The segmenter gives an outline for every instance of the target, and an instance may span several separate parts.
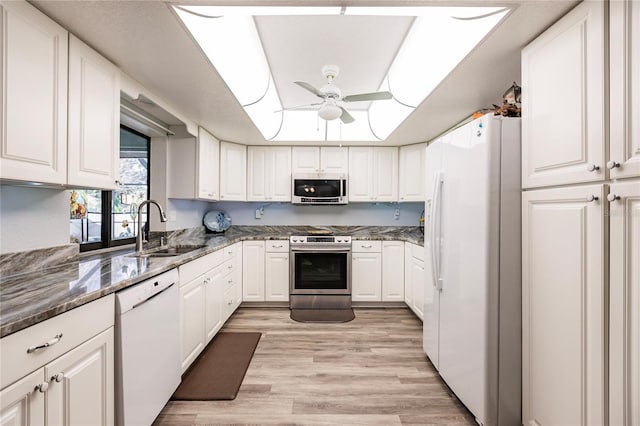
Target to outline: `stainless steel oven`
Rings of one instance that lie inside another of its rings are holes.
[[[291,236],[290,241],[290,308],[295,309],[339,309],[351,307],[351,238],[347,236]]]

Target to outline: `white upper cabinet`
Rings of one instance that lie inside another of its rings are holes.
[[[219,192],[220,142],[203,128],[198,128],[198,138],[186,138],[172,139],[168,144],[168,198],[215,200],[219,200]]]
[[[65,184],[67,179],[67,81],[68,59],[68,32],[26,2],[1,2],[0,7],[2,14],[1,32],[2,65],[0,71],[2,86],[2,102],[0,106],[2,125],[0,155],[0,178],[56,184]]]
[[[610,178],[616,178],[640,176],[640,23],[640,2],[628,0],[609,1],[610,63],[610,153],[609,160],[606,165],[610,170]]]
[[[382,202],[398,200],[398,149],[394,147],[349,147],[349,169],[348,196],[350,202]]]
[[[247,201],[291,201],[291,147],[267,147],[249,146],[248,151]]]
[[[605,81],[604,10],[606,3],[601,1],[586,1],[581,3],[526,47],[522,52],[522,141],[523,145],[522,182],[524,188],[605,180]]]
[[[425,183],[425,175],[424,166],[425,152],[427,144],[417,144],[399,147],[399,197],[398,201],[403,202],[420,202],[425,200],[425,193],[424,189]]]
[[[345,147],[292,147],[292,173],[329,173],[346,174],[348,171],[348,149]]]
[[[119,130],[120,122],[120,72],[118,68],[73,35],[69,36],[69,82],[68,113],[68,170],[67,183],[72,186],[108,189],[116,189],[118,185],[120,138]]]
[[[197,190],[198,198],[210,200],[219,200],[219,178],[220,156],[220,143],[216,138],[203,128],[199,128],[198,135],[198,165]]]
[[[246,146],[227,142],[220,142],[220,200],[229,201],[246,201],[246,164],[247,150]]]

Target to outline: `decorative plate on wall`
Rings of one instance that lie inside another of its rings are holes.
[[[231,218],[226,212],[213,210],[206,213],[203,219],[203,223],[208,230],[214,232],[223,232],[228,229],[231,225]]]

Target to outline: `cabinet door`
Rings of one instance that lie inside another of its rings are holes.
[[[381,258],[380,253],[352,253],[352,301],[381,301]]]
[[[312,146],[308,147],[292,147],[292,173],[316,173],[320,172],[320,148]]]
[[[320,147],[320,172],[327,173],[348,174],[348,147]]]
[[[397,241],[384,241],[382,247],[383,247],[382,258],[382,301],[404,301],[404,243]]]
[[[120,128],[120,72],[118,68],[77,38],[71,34],[69,41],[69,80],[68,115],[68,184],[75,186],[108,189],[116,189],[119,176]]]
[[[289,260],[289,253],[265,253],[265,301],[289,301],[289,271],[290,267]]]
[[[225,142],[220,142],[220,199],[228,201],[246,201],[246,158],[247,154],[246,147],[242,145]]]
[[[348,197],[350,202],[369,202],[374,201],[373,186],[373,149],[369,147],[349,147],[349,168],[348,191]]]
[[[374,187],[374,193],[375,201],[398,201],[398,147],[376,147],[373,149],[374,163],[373,171]]]
[[[291,163],[291,147],[270,147],[270,164],[269,177],[270,189],[268,197],[269,201],[277,201],[284,202],[291,201],[292,184]]]
[[[205,345],[212,339],[222,326],[223,322],[222,315],[223,305],[223,296],[226,285],[224,278],[224,271],[222,266],[218,266],[206,274],[204,281],[205,315]]]
[[[605,303],[604,282],[604,192],[602,184],[587,186],[524,192],[523,197],[523,269],[522,274],[523,298],[523,425],[591,425],[604,424],[604,324]]]
[[[53,425],[112,425],[114,421],[114,332],[112,327],[45,366],[45,377],[51,381],[47,392],[46,413],[47,423]]]
[[[234,261],[235,263],[234,267],[235,269],[235,276],[234,280],[236,288],[236,296],[235,300],[234,309],[235,309],[241,304],[243,296],[243,244],[240,242],[235,244],[237,247],[236,251],[237,253]]]
[[[398,169],[399,177],[399,202],[423,202],[425,199],[425,194],[424,187],[426,178],[424,172],[424,161],[426,144],[413,145],[403,146],[399,148],[399,165]]]
[[[417,316],[422,320],[424,319],[425,282],[424,275],[425,271],[424,262],[416,258],[412,258],[412,268],[411,275],[413,295],[413,309]]]
[[[48,387],[48,380],[44,380],[45,376],[43,367],[21,379],[15,383],[0,391],[0,426],[33,426],[45,424],[45,393]],[[41,384],[44,387],[42,392],[37,389]]]
[[[2,85],[2,102],[0,106],[2,125],[0,159],[0,178],[59,184],[65,184],[67,179],[67,109],[68,33],[62,28],[27,2],[2,2],[0,9],[2,13],[2,66],[0,70]]]
[[[640,180],[623,183],[617,183],[610,186],[610,198],[616,197],[610,203],[610,316],[609,351],[610,378],[609,391],[610,405],[609,409],[611,425],[623,425],[628,426],[640,424],[640,212]]]
[[[266,201],[268,198],[268,177],[269,147],[263,147],[249,146],[247,152],[248,163],[247,174],[247,201]]]
[[[640,2],[629,0],[617,0],[609,2],[610,88],[610,160],[606,165],[611,169],[610,174],[611,178],[640,176],[640,123],[638,119],[640,112]]]
[[[213,136],[203,128],[199,128],[198,143],[198,167],[197,188],[198,198],[210,200],[218,200],[219,194],[220,142]]]
[[[523,101],[522,106],[522,183],[525,188],[580,182],[600,181],[605,178],[604,93],[605,89],[604,68],[604,10],[606,2],[585,0],[525,48],[522,52]],[[562,105],[560,113],[556,105]]]
[[[264,288],[265,280],[265,245],[264,241],[245,241],[243,244],[242,256],[243,254],[243,301],[265,301],[265,296]]]
[[[412,285],[411,273],[412,269],[412,263],[411,248],[409,243],[405,243],[404,254],[404,300],[408,307],[412,307],[413,294]]]
[[[182,372],[184,372],[187,368],[204,348],[205,327],[204,282],[204,275],[180,287],[180,299],[182,342]]]

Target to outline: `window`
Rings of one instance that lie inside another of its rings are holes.
[[[120,158],[119,173],[121,185],[119,189],[114,191],[104,191],[92,189],[70,189],[70,241],[80,243],[80,250],[85,251],[133,243],[137,233],[137,206],[143,201],[149,198],[149,156],[150,138],[122,125],[120,131]]]

